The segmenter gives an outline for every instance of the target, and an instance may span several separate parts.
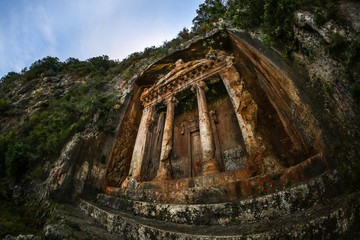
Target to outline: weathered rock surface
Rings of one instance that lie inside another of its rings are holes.
[[[98,195],[96,204],[86,200],[80,200],[79,206],[82,211],[93,218],[110,232],[98,237],[110,239],[115,236],[121,239],[278,239],[282,238],[297,239],[359,238],[359,193],[343,195],[342,184],[335,170],[297,186],[261,196],[257,195],[263,189],[269,188],[266,182],[273,182],[268,175],[265,182],[262,175],[257,178],[248,178],[248,184],[236,189],[247,189],[247,193],[236,197],[254,196],[247,199],[215,204],[171,204],[137,201],[100,194]],[[303,181],[320,173],[327,167],[322,160],[318,164],[305,166],[300,172],[286,170],[299,164],[298,160],[279,162],[273,156],[272,142],[262,126],[267,119],[263,115],[274,116],[275,111],[280,114],[281,121],[289,124],[288,129],[282,130],[289,134],[293,145],[289,149],[294,153],[307,143],[303,150],[310,155],[316,153],[320,160],[325,156],[322,150],[330,146],[325,127],[320,124],[323,119],[317,120],[317,116],[323,114],[312,101],[308,101],[302,94],[302,82],[289,78],[282,73],[271,70],[281,68],[281,63],[274,67],[276,60],[268,56],[263,56],[255,49],[260,47],[253,43],[251,39],[241,40],[242,34],[229,32],[234,49],[241,49],[250,44],[250,48],[244,53],[235,55],[235,59],[243,59],[245,55],[252,63],[258,75],[265,76],[259,80],[265,95],[275,91],[270,103],[264,103],[255,81],[256,77],[249,72],[249,62],[236,65],[237,69],[241,69],[238,80],[228,84],[240,84],[233,94],[238,101],[235,105],[237,113],[243,120],[249,135],[248,143],[254,142],[255,148],[268,149],[259,155],[265,165],[261,167],[256,155],[252,166],[259,176],[264,166],[265,173],[272,173],[275,168],[282,169],[287,163],[289,168],[273,172],[288,171],[282,187],[295,176]],[[119,188],[131,168],[130,163],[136,138],[137,128],[141,121],[140,107],[133,100],[140,97],[141,91],[136,86],[135,81],[151,81],[145,77],[150,73],[146,72],[125,86],[124,101],[129,113],[120,122],[116,139],[109,140],[108,144],[115,142],[104,151],[96,150],[101,148],[106,141],[104,136],[90,132],[75,136],[65,148],[47,180],[49,195],[62,200],[79,196],[90,198],[89,189],[101,189],[103,181]],[[334,32],[339,32],[341,27],[332,22],[320,28],[314,24],[312,14],[305,12],[297,13],[299,25],[296,33],[304,48],[316,51],[322,47],[318,44],[320,38],[328,39]],[[319,57],[306,67],[310,74],[314,73],[330,83],[335,79],[340,79],[343,73],[340,65],[320,51]],[[135,199],[150,192],[155,196],[149,200],[161,200],[181,198],[182,202],[196,195],[192,188],[168,193],[156,189],[163,186],[160,184],[139,190]],[[46,226],[45,231],[48,240],[73,234],[73,230],[88,231],[80,225],[89,220],[80,221],[70,218],[72,230],[64,228],[64,222]],[[135,190],[145,184],[138,178],[125,183]],[[95,160],[105,154],[108,161],[107,168]],[[340,96],[336,100],[342,106],[348,97]],[[309,33],[303,28],[308,24],[316,31]],[[139,151],[145,151],[145,147],[138,144]],[[262,110],[273,106],[273,110],[267,112]],[[262,65],[257,64],[256,59],[262,59]],[[134,124],[129,124],[128,119],[135,119]],[[345,37],[351,33],[341,32]],[[217,193],[213,187],[209,192]],[[157,199],[161,194],[166,197]],[[149,71],[156,71],[154,66]],[[138,141],[145,141],[145,136]],[[325,143],[321,140],[322,135],[325,139]],[[283,145],[289,144],[284,139]],[[344,114],[338,118],[343,120]],[[258,181],[256,185],[250,181]],[[225,79],[228,73],[223,73]],[[114,149],[111,156],[111,146]],[[299,117],[303,120],[296,122]],[[288,112],[281,112],[285,108]],[[136,173],[140,174],[140,167]],[[205,192],[205,188],[198,188]]]
[[[332,100],[336,105],[336,117],[340,120],[347,118],[347,122],[355,115],[354,110],[356,111],[353,101],[350,97],[350,82],[345,80],[345,70],[342,61],[337,61],[330,57],[325,48],[325,43],[329,44],[333,36],[338,35],[342,36],[347,41],[353,41],[359,32],[358,26],[359,22],[358,14],[359,4],[355,2],[341,0],[336,13],[347,21],[339,21],[329,20],[324,25],[318,26],[315,22],[313,13],[305,11],[296,12],[296,25],[294,29],[295,35],[301,44],[301,50],[296,54],[305,64],[312,81],[312,87],[318,81],[324,82],[331,90]],[[326,96],[326,88],[325,93]]]
[[[327,198],[342,195],[342,184],[339,180],[338,172],[329,172],[304,184],[263,196],[258,195],[245,200],[214,204],[172,204],[138,201],[133,201],[129,199],[110,196],[105,194],[98,194],[97,199],[97,203],[115,210],[122,211],[146,218],[155,218],[162,221],[185,224],[193,224],[200,225],[204,223],[204,219],[208,219],[208,223],[212,225],[239,225],[253,223],[267,219],[268,220],[274,219],[286,215],[294,214],[306,210],[312,206],[318,205],[322,205]]]
[[[80,208],[86,213],[91,216],[98,222],[102,224],[108,231],[118,233],[125,239],[129,238],[150,239],[276,239],[280,238],[303,239],[326,239],[329,237],[348,238],[354,238],[359,237],[359,231],[357,230],[359,222],[359,209],[358,193],[349,195],[344,198],[332,199],[330,204],[326,205],[316,205],[306,210],[276,218],[262,219],[253,223],[246,223],[226,227],[213,225],[209,225],[210,219],[203,219],[202,225],[193,225],[177,224],[155,220],[156,216],[152,219],[147,219],[132,215],[97,206],[85,201],[80,201]],[[269,208],[274,207],[271,204]]]
[[[110,233],[108,232],[89,218],[76,208],[68,205],[64,205],[58,213],[59,215],[59,219],[52,223],[44,226],[44,239],[47,240],[75,239],[113,239],[121,239],[120,236],[114,233]]]
[[[41,238],[37,236],[31,235],[20,235],[16,237],[9,235],[8,235],[4,238],[2,239],[5,240],[41,240]]]
[[[106,151],[106,135],[89,132],[90,133],[79,134],[75,135],[73,139],[69,142],[63,150],[59,158],[52,169],[46,182],[46,187],[45,196],[49,195],[55,199],[62,201],[71,201],[78,196],[85,193],[90,194],[98,189],[101,189],[102,184],[101,183],[105,176],[105,163],[101,161],[102,156],[105,155],[104,151]]]

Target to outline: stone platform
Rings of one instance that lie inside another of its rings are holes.
[[[96,204],[81,199],[79,205],[81,210],[92,217],[110,232],[118,233],[125,239],[325,239],[329,236],[338,239],[355,239],[359,237],[359,222],[360,192],[343,195],[342,186],[336,171],[331,171],[299,185],[269,194],[232,202],[213,204],[156,204],[148,202],[135,201],[99,194]]]
[[[155,218],[162,221],[185,224],[203,224],[204,219],[209,219],[209,224],[214,225],[226,225],[247,224],[266,219],[272,219],[303,210],[310,206],[320,204],[323,199],[330,196],[335,196],[338,194],[334,189],[337,179],[336,173],[332,172],[328,172],[319,177],[315,178],[305,183],[292,188],[287,188],[283,190],[270,194],[248,198],[244,200],[239,200],[231,202],[212,204],[176,204],[158,203],[139,201],[135,201],[103,194],[98,194],[97,198],[97,202],[104,206],[120,211],[124,211],[135,215],[147,218]]]
[[[127,188],[123,189],[119,188],[107,187],[105,193],[113,196],[124,197],[133,200],[151,201],[173,203],[216,203],[237,200],[254,194],[271,192],[284,187],[289,187],[294,184],[298,183],[319,175],[324,172],[327,168],[320,155],[316,155],[292,167],[288,168],[277,174],[269,174],[252,177],[248,175],[248,171],[242,169],[226,172],[218,173],[214,175],[200,176],[192,178],[187,178],[176,180],[155,181],[147,182],[130,182]]]

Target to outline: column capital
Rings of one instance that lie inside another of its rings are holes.
[[[199,81],[195,83],[194,84],[191,89],[193,92],[196,92],[196,89],[199,88],[203,89],[205,92],[208,90],[207,84],[203,81]]]
[[[175,107],[177,105],[179,101],[177,99],[174,95],[172,95],[170,96],[164,100],[164,102],[168,107],[170,103],[173,103]]]

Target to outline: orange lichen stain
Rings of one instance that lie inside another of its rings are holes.
[[[58,179],[57,183],[59,184],[57,185],[61,185],[63,177],[64,174],[61,174]]]
[[[105,191],[105,193],[110,195],[116,192],[116,190],[117,190],[119,189],[115,187],[111,187],[107,186],[105,189],[104,193]]]

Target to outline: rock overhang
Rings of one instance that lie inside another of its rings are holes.
[[[171,71],[175,66],[176,60],[182,59],[186,64],[186,62],[205,58],[209,51],[209,43],[206,41],[209,39],[216,39],[215,43],[212,46],[212,48],[230,52],[231,48],[228,36],[221,31],[217,29],[202,37],[196,37],[195,40],[190,40],[187,42],[182,44],[180,50],[177,50],[170,54],[162,58],[151,65],[140,74],[136,81],[139,86],[146,85],[154,84],[158,80],[160,76],[163,76]]]

